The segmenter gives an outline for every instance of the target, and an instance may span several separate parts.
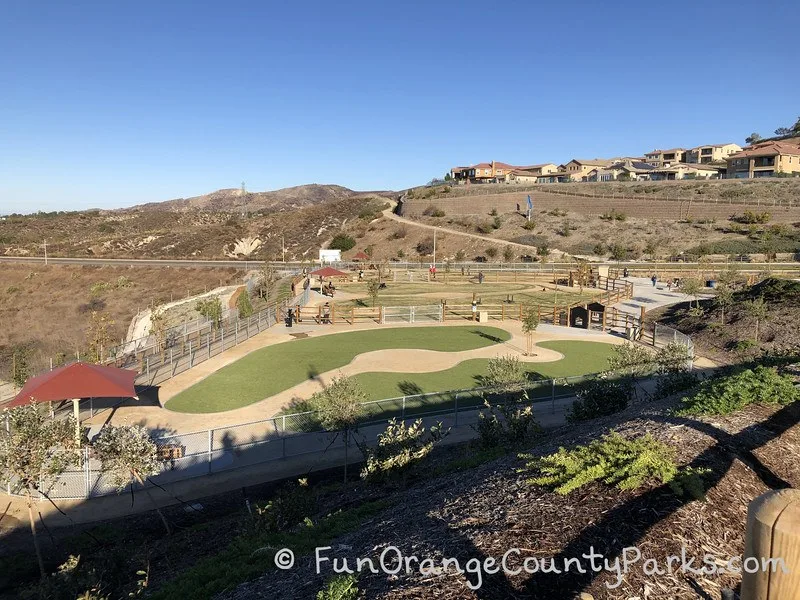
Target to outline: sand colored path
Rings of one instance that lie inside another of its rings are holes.
[[[451,368],[465,360],[512,354],[529,363],[558,361],[563,357],[559,352],[539,347],[535,348],[535,356],[524,356],[526,341],[519,322],[503,321],[490,324],[507,331],[513,335],[509,341],[477,349],[458,352],[447,352],[407,349],[378,350],[359,354],[348,364],[338,369],[322,373],[314,379],[305,381],[274,396],[241,408],[220,413],[189,414],[176,412],[157,406],[145,406],[134,401],[120,406],[111,415],[107,412],[93,417],[92,423],[137,423],[162,432],[190,432],[262,420],[273,416],[299,398],[307,399],[339,373],[350,375],[367,372],[434,372]],[[167,381],[159,391],[159,399],[162,405],[175,395],[227,365],[260,348],[294,339],[286,330],[271,329],[252,338],[246,342]],[[618,337],[572,329],[548,328],[534,335],[534,342],[581,339],[611,343],[623,343]],[[310,326],[294,329],[293,333],[315,337],[351,331],[387,327],[386,325],[364,324],[365,325]],[[432,326],[463,326],[467,323],[455,322]]]

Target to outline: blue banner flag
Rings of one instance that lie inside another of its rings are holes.
[[[531,210],[533,209],[533,204],[530,195],[527,196],[527,201],[528,209]]]

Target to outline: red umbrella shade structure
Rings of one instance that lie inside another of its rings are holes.
[[[309,274],[318,277],[346,277],[349,275],[346,273],[338,270],[331,267],[326,267],[313,271]]]
[[[14,407],[34,402],[47,402],[86,398],[114,398],[118,397],[136,398],[134,380],[137,375],[136,371],[78,362],[52,370],[44,374],[30,378],[16,397],[7,406]]]
[[[76,439],[80,441],[81,431],[79,413],[79,399],[84,398],[137,398],[134,382],[137,373],[132,370],[77,362],[29,379],[20,392],[7,406],[10,408],[32,403],[72,400],[76,424]]]
[[[366,261],[370,260],[370,256],[361,250],[360,252],[359,252],[353,256],[353,260],[356,261]]]

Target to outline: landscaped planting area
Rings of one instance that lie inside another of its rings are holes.
[[[502,329],[483,326],[464,326],[460,327],[424,327],[392,328],[342,333],[292,341],[270,346],[254,352],[225,367],[169,400],[165,406],[170,410],[193,413],[209,413],[226,411],[242,407],[272,396],[325,372],[339,368],[351,362],[356,355],[366,352],[389,349],[414,349],[453,352],[476,349],[510,340],[510,334]]]

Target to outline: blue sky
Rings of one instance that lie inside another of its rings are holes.
[[[451,166],[493,160],[525,164],[614,155],[638,155],[654,148],[742,141],[752,130],[769,135],[777,126],[790,126],[800,115],[800,78],[787,67],[797,61],[797,45],[787,24],[797,23],[800,7],[794,0],[758,5],[751,1],[571,3],[403,2],[118,2],[0,0],[0,213],[121,206],[200,194],[246,182],[249,190],[265,190],[306,183],[336,183],[356,189],[400,189],[443,175]]]

